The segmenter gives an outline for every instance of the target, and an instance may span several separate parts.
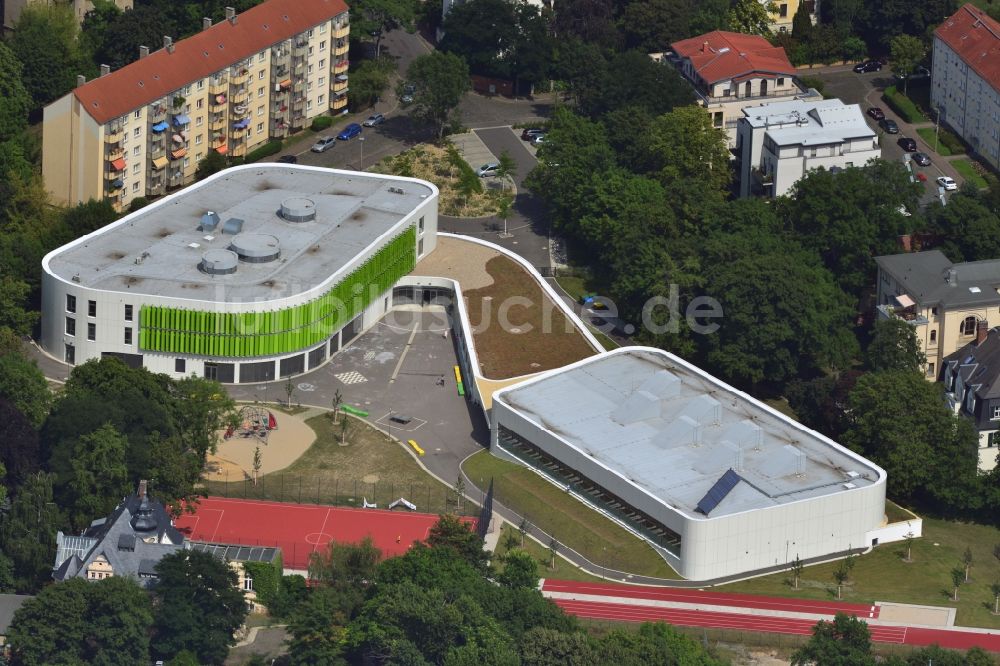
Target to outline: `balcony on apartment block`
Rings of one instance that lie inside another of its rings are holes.
[[[230,89],[241,86],[245,86],[248,84],[250,77],[249,69],[245,67],[241,67],[232,71],[229,78]]]
[[[214,131],[224,130],[226,126],[226,116],[223,112],[218,114],[213,114],[209,117],[208,126],[209,130]]]
[[[334,25],[333,36],[336,39],[345,39],[349,37],[349,33],[350,29],[349,24],[345,24],[339,25]]]
[[[333,70],[335,74],[339,74],[348,72],[349,66],[349,62],[346,58],[335,63]]]
[[[348,40],[341,40],[336,43],[334,50],[334,55],[339,56],[346,55],[349,50],[349,44]]]
[[[106,146],[122,143],[124,136],[124,129],[122,125],[116,122],[115,124],[106,126],[104,140]]]
[[[333,98],[330,102],[330,109],[338,110],[346,107],[347,103],[347,96],[342,96]]]
[[[876,309],[878,319],[901,319],[914,326],[926,325],[930,322],[922,313],[919,307],[912,298],[904,294],[893,296],[890,303],[877,306]]]
[[[343,74],[335,76],[331,82],[331,91],[338,94],[346,93],[348,86],[348,76]]]
[[[209,111],[212,113],[223,113],[229,104],[228,92],[223,92],[221,93],[211,94],[209,100]]]
[[[228,77],[224,76],[210,79],[208,93],[213,96],[228,93],[229,85]]]
[[[150,105],[147,110],[147,121],[152,124],[155,124],[166,120],[167,110],[167,105],[163,103],[156,103]]]

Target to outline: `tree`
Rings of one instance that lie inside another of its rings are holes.
[[[462,502],[465,494],[466,488],[462,472],[460,471],[456,478],[456,481],[452,489],[454,496],[454,503],[457,511],[461,511]]]
[[[793,17],[792,26],[792,37],[801,42],[808,42],[811,36],[813,26],[807,3],[800,3]]]
[[[837,598],[842,599],[842,587],[848,579],[849,574],[849,570],[845,560],[841,560],[837,567],[832,574],[837,585]]]
[[[682,0],[632,0],[625,7],[622,17],[622,27],[625,37],[626,48],[633,48],[646,52],[661,52],[668,45],[675,41],[686,38],[697,33],[690,31],[690,24],[694,10],[692,3]]]
[[[35,362],[19,354],[0,355],[0,398],[8,400],[23,414],[30,420],[33,426],[40,427],[48,414],[52,400],[52,395],[45,378]]]
[[[845,61],[852,62],[856,62],[862,60],[865,56],[867,52],[867,48],[863,40],[855,36],[850,36],[843,40],[843,57]]]
[[[350,93],[349,102],[354,112],[369,108],[375,104],[389,85],[390,79],[395,70],[395,60],[385,56],[372,60],[365,60],[355,70],[350,73]]]
[[[876,371],[897,371],[920,372],[926,359],[912,326],[903,319],[894,318],[875,322],[872,340],[867,351],[869,365]]]
[[[340,412],[341,407],[343,404],[343,397],[340,390],[336,388],[334,395],[332,399],[333,417],[334,424],[338,419]]]
[[[995,614],[1000,614],[1000,579],[992,583],[990,587],[991,592],[995,599],[994,611],[992,612]]]
[[[129,493],[130,483],[126,462],[127,441],[109,422],[96,430],[80,437],[72,462],[73,475],[68,487],[70,521],[79,531],[88,525],[92,520],[109,514],[120,501]]]
[[[890,50],[893,73],[904,79],[904,94],[906,93],[909,77],[926,54],[926,47],[921,39],[905,34],[899,34],[892,38],[890,44]]]
[[[252,461],[253,482],[256,487],[257,484],[258,477],[262,464],[262,456],[260,446],[256,445],[254,451]]]
[[[10,504],[10,508],[0,521],[0,552],[10,559],[13,567],[14,587],[18,593],[30,593],[36,591],[43,581],[51,579],[52,564],[55,556],[55,533],[63,523],[59,510],[53,500],[52,475],[39,472],[27,478]]]
[[[711,116],[700,107],[692,105],[677,108],[655,119],[650,129],[650,149],[659,159],[657,168],[664,183],[675,182],[695,178],[703,180],[710,191],[722,198],[727,190],[731,177],[730,162],[725,132],[712,126]]]
[[[863,375],[850,393],[847,402],[849,426],[841,439],[843,443],[868,457],[888,471],[889,493],[902,500],[925,499],[936,501],[940,509],[964,507],[977,486],[977,464],[978,436],[966,419],[957,419],[943,401],[941,385],[926,381],[920,373],[901,371],[886,371]],[[907,405],[905,410],[899,411],[899,405]]]
[[[500,543],[501,547],[507,552],[519,547],[519,539],[515,530],[506,530]]]
[[[969,572],[971,567],[973,563],[973,553],[970,547],[967,546],[963,554],[962,560],[964,567],[964,582],[967,583],[969,582]]]
[[[959,588],[965,580],[965,570],[961,567],[954,567],[950,573],[951,579],[954,591],[952,601],[959,601]]]
[[[791,662],[792,666],[808,666],[813,664],[825,666],[867,666],[876,664],[871,652],[871,639],[867,623],[839,611],[832,622],[821,621],[814,626],[812,636],[807,644],[793,653]]]
[[[4,326],[19,335],[30,335],[32,327],[38,319],[38,313],[30,310],[26,307],[31,288],[28,283],[8,275],[0,278],[0,326]]]
[[[531,525],[526,516],[524,516],[518,525],[517,529],[520,535],[520,544],[522,548],[524,548],[525,540],[526,535],[531,531]]]
[[[153,650],[162,657],[168,657],[186,649],[194,653],[201,663],[221,664],[227,655],[234,633],[244,620],[247,610],[242,591],[237,588],[236,574],[225,562],[208,553],[190,550],[182,550],[161,559],[156,568],[158,579],[154,589],[156,638]]]
[[[956,261],[976,261],[1000,256],[1000,208],[978,192],[965,190],[957,193],[948,201],[948,206],[935,205],[928,208],[927,213],[929,231],[942,239],[938,249]]]
[[[224,170],[228,165],[228,161],[226,157],[215,150],[209,150],[205,156],[198,164],[195,175],[197,180],[203,180],[214,174]]]
[[[76,663],[101,664],[149,663],[149,638],[152,616],[150,601],[143,589],[129,577],[115,576],[94,582],[78,578],[44,588],[37,597],[29,600],[16,612],[8,632],[8,640],[17,663],[27,666]]]
[[[345,447],[347,443],[346,441],[349,430],[350,425],[349,420],[345,414],[341,420],[340,424],[341,436],[341,445]]]
[[[906,534],[904,538],[904,542],[906,550],[906,553],[904,561],[907,562],[912,562],[912,547],[915,537],[915,535],[911,529]]]
[[[470,87],[468,66],[460,57],[453,54],[436,51],[426,55],[419,56],[413,60],[407,71],[407,81],[415,87],[414,100],[412,113],[417,118],[434,126],[439,140],[443,137],[445,128],[452,119],[459,102],[464,94]]]
[[[772,2],[763,3],[758,0],[736,0],[732,5],[728,14],[728,26],[730,30],[747,34],[767,36],[771,35],[771,16],[777,13],[777,5]]]
[[[595,648],[590,643],[586,634],[582,632],[563,632],[542,628],[531,628],[524,636],[521,642],[521,653],[523,666],[556,666],[586,664],[612,663],[608,661],[599,660],[595,654]]]
[[[798,583],[804,569],[804,564],[797,554],[791,566],[791,570],[793,575],[793,585],[794,589],[798,589]]]
[[[15,54],[5,43],[0,43],[0,142],[8,141],[25,129],[27,125],[29,111],[32,105],[32,100],[22,81],[22,66]]]
[[[310,556],[309,567],[309,579],[323,585],[335,588],[340,591],[355,590],[363,591],[373,581],[376,568],[383,555],[369,536],[367,536],[358,543],[343,543],[331,541],[325,551],[316,552]]]
[[[522,550],[513,550],[506,553],[503,557],[504,568],[497,577],[497,581],[503,586],[510,588],[520,588],[533,589],[537,587],[539,579],[536,560],[528,553]]]
[[[93,71],[93,66],[86,68],[77,43],[78,27],[72,8],[64,5],[39,5],[33,4],[25,7],[15,25],[10,47],[23,66],[22,81],[33,102],[32,110],[38,110],[74,88],[77,72]]]
[[[374,38],[376,58],[381,56],[381,46],[384,35],[390,31],[401,27],[412,33],[415,16],[416,3],[408,0],[352,0],[350,6],[351,34],[366,37],[370,35]]]
[[[559,549],[559,544],[554,537],[549,540],[548,549],[550,556],[549,568],[555,570],[555,559]]]
[[[349,612],[345,609],[342,597],[329,588],[320,588],[309,593],[293,614],[288,625],[288,633],[292,636],[288,641],[290,663],[296,666],[311,666],[315,664],[328,664],[332,665],[342,663],[342,646],[345,635]]]
[[[451,550],[476,569],[481,571],[486,569],[488,560],[488,554],[483,548],[483,541],[468,523],[462,521],[456,516],[452,514],[440,515],[437,522],[430,528],[426,543],[433,548],[443,548]]]
[[[96,18],[90,25],[85,22],[84,27],[88,35],[88,40],[95,53],[95,61],[109,65],[112,70],[117,70],[139,59],[139,46],[144,45],[154,49],[161,44],[163,35],[181,35],[176,21],[165,11],[170,7],[154,4],[136,4],[134,7],[111,17],[105,17],[106,25],[96,25],[101,19]]]
[[[509,237],[510,235],[507,230],[507,222],[509,217],[513,202],[511,198],[507,196],[502,196],[497,203],[497,216],[501,218],[504,224],[503,237]]]
[[[461,57],[468,64],[470,72],[485,76],[504,78],[510,77],[509,58],[515,47],[518,28],[516,24],[514,4],[503,0],[476,0],[476,2],[456,4],[448,13],[443,23],[444,36],[440,43],[440,50]]]
[[[506,191],[508,181],[516,172],[517,165],[515,161],[511,156],[507,150],[503,150],[499,156],[497,162],[499,167],[495,170],[494,175],[501,183],[503,191]]]
[[[295,386],[290,376],[286,381],[284,387],[284,391],[286,394],[286,406],[290,408],[291,406],[291,400],[295,390]]]

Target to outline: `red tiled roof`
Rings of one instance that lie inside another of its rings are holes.
[[[196,80],[204,78],[234,63],[247,58],[269,46],[289,38],[349,10],[344,0],[269,0],[238,15],[235,25],[225,20],[175,44],[173,53],[161,49],[114,72],[84,84],[73,91],[84,110],[99,123],[103,124],[165,96]]]
[[[711,84],[756,72],[794,76],[796,71],[782,48],[773,46],[764,38],[760,36],[721,31],[714,31],[703,35],[672,43],[671,48],[676,54],[690,60],[696,72],[707,84]]]
[[[1000,90],[1000,24],[980,9],[970,4],[966,4],[953,15],[939,25],[934,34],[959,55],[960,58],[982,78],[991,84],[994,89]]]

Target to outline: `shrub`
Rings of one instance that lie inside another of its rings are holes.
[[[244,161],[247,163],[253,162],[258,160],[279,153],[282,147],[282,142],[279,140],[266,143],[247,154]]]
[[[911,123],[925,122],[927,120],[913,102],[907,97],[898,91],[895,86],[888,86],[883,93],[883,98],[889,107],[905,121]]]
[[[952,154],[964,154],[966,151],[965,147],[961,140],[955,135],[949,131],[942,129],[939,130],[939,141],[949,149]]]
[[[328,129],[333,123],[334,119],[329,116],[317,116],[312,122],[310,129],[317,132]]]
[[[825,83],[820,77],[804,76],[799,78],[799,80],[805,87],[814,89],[822,95],[823,95],[825,87]]]

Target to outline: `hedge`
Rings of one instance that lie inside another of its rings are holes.
[[[245,574],[252,579],[257,602],[266,607],[270,605],[279,593],[283,570],[280,554],[273,563],[267,562],[243,562]]]
[[[275,141],[271,141],[252,151],[247,154],[244,161],[247,163],[254,162],[260,159],[276,154],[282,150],[282,143],[279,139]]]
[[[334,123],[334,118],[329,116],[317,116],[312,122],[310,129],[317,132],[328,129]]]
[[[889,107],[902,118],[905,122],[912,123],[928,122],[928,120],[912,101],[907,97],[898,91],[895,86],[888,86],[883,93],[883,98]]]

